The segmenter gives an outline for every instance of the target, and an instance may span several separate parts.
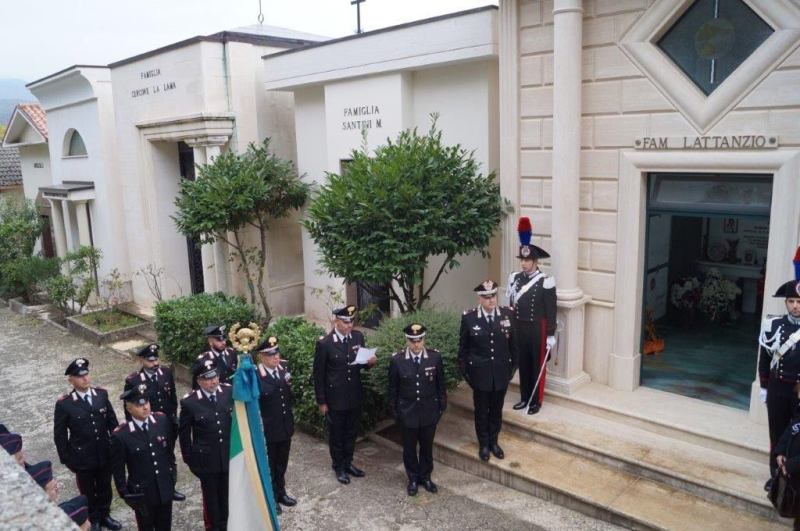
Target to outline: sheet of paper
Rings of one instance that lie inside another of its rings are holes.
[[[350,365],[362,364],[366,364],[368,360],[374,356],[378,348],[369,349],[362,347],[360,347],[357,353],[356,359]]]

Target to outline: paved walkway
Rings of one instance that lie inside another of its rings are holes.
[[[294,437],[287,479],[287,491],[300,501],[297,507],[284,510],[281,527],[288,530],[340,529],[369,530],[527,530],[542,529],[565,530],[609,530],[617,528],[556,505],[439,464],[434,471],[434,479],[441,488],[436,496],[423,491],[413,499],[406,495],[401,455],[367,441],[358,445],[356,463],[368,473],[365,479],[356,479],[348,486],[338,485],[331,470],[327,446],[322,441],[298,432]],[[60,501],[77,495],[73,475],[58,462],[52,436],[53,407],[59,395],[70,390],[63,370],[72,359],[80,356],[89,359],[95,385],[107,388],[113,398],[120,394],[124,377],[137,368],[135,362],[108,349],[91,345],[34,319],[18,317],[5,307],[0,312],[0,372],[4,388],[0,396],[0,421],[23,436],[25,453],[29,462],[53,460],[55,476],[62,486]],[[173,530],[202,530],[200,485],[177,456],[179,464],[178,489],[187,495],[187,501],[174,506]],[[111,514],[124,523],[127,530],[136,529],[132,511],[116,497]],[[114,401],[117,416],[123,417],[120,401]],[[8,485],[0,485],[0,496],[5,496]],[[178,384],[181,395],[187,390],[184,385]]]

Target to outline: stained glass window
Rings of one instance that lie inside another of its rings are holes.
[[[742,0],[695,0],[692,4],[657,43],[657,46],[708,96],[729,76],[775,31]]]

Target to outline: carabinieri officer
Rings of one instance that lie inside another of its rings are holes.
[[[192,473],[199,478],[203,496],[205,530],[217,531],[226,529],[228,516],[228,492],[231,424],[233,403],[232,388],[229,384],[220,384],[215,359],[205,359],[200,363],[196,363],[193,376],[200,388],[189,393],[180,401],[181,407],[179,418],[179,438],[182,457]]]
[[[770,466],[771,476],[775,477],[778,467],[773,450],[789,424],[798,406],[798,398],[794,388],[800,381],[800,352],[797,347],[800,336],[800,248],[798,248],[793,262],[795,270],[795,280],[790,280],[779,287],[773,297],[784,298],[787,313],[780,316],[767,316],[763,321],[759,338],[759,357],[758,368],[760,384],[760,396],[767,406],[771,451]],[[765,490],[769,490],[770,478],[765,486]]]
[[[122,530],[122,524],[109,516],[112,499],[110,453],[110,436],[119,424],[106,390],[99,387],[93,387],[89,371],[89,361],[84,358],[77,358],[70,363],[65,372],[73,389],[70,393],[62,395],[56,403],[54,415],[54,441],[60,461],[75,474],[78,491],[88,497],[89,519],[94,528],[104,527],[113,530]]]
[[[555,346],[557,300],[555,279],[538,270],[538,260],[551,256],[547,252],[537,246],[531,244],[532,229],[529,218],[523,217],[519,219],[518,230],[520,241],[519,253],[517,257],[520,261],[521,271],[511,273],[507,286],[508,300],[514,311],[514,319],[519,355],[519,377],[521,401],[512,407],[516,410],[527,408],[528,415],[538,413],[544,397],[544,386],[548,351]]]
[[[260,390],[259,406],[265,436],[274,497],[278,515],[282,512],[280,505],[291,507],[298,503],[295,499],[287,495],[285,488],[285,475],[288,464],[294,425],[290,380],[291,376],[280,356],[277,337],[271,336],[254,349],[259,355],[261,363],[257,366]]]
[[[207,339],[209,350],[199,355],[194,364],[201,363],[205,360],[209,359],[214,360],[217,368],[220,383],[230,383],[238,363],[238,356],[235,350],[227,346],[224,325],[211,325],[204,329]],[[196,382],[193,382],[193,389],[198,389]]]
[[[355,360],[359,349],[364,346],[364,338],[361,332],[352,329],[356,315],[356,309],[353,305],[333,311],[334,327],[330,333],[318,339],[316,346],[313,368],[315,393],[320,413],[324,416],[329,430],[329,447],[333,468],[340,483],[349,485],[350,477],[364,477],[365,473],[352,464],[355,442],[358,434],[363,402],[363,388],[361,380],[361,370],[371,368],[377,360],[374,356],[364,365],[351,365]]]
[[[401,429],[403,445],[403,462],[408,478],[407,492],[409,496],[416,496],[419,483],[429,492],[438,493],[438,488],[431,479],[433,467],[433,443],[437,425],[447,406],[447,399],[442,358],[438,351],[425,348],[426,326],[419,324],[411,324],[404,329],[408,348],[399,351],[393,355],[390,363],[388,377],[388,401],[390,410],[395,417]]]
[[[111,457],[114,480],[119,495],[134,511],[139,531],[167,531],[171,529],[174,486],[177,478],[174,448],[175,439],[174,425],[168,416],[160,412],[151,412],[147,385],[143,383],[123,392],[120,396],[131,419],[127,424],[120,425],[115,431],[111,439]]]
[[[479,295],[479,303],[478,307],[465,311],[462,316],[459,339],[458,366],[461,374],[473,390],[475,424],[477,437],[479,444],[479,456],[481,460],[488,461],[492,452],[498,459],[504,459],[504,452],[498,444],[498,436],[502,426],[502,409],[509,382],[517,370],[518,358],[515,327],[513,321],[513,309],[506,307],[497,307],[497,283],[491,280],[487,280],[473,290]]]

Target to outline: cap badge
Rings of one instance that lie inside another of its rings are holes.
[[[526,257],[530,256],[531,252],[529,247],[525,246],[524,245],[521,249],[521,256]]]
[[[204,363],[206,369],[211,369],[211,368],[213,365],[213,361],[211,360],[206,360]]]
[[[492,285],[492,281],[490,280],[486,280],[482,285],[485,290],[491,290],[493,286]]]
[[[140,384],[138,387],[138,391],[143,394],[146,392],[147,388],[146,384]]]
[[[421,330],[422,326],[417,324],[411,326],[412,331],[416,334],[417,333]]]
[[[75,363],[78,367],[82,367],[85,363],[85,360],[80,358],[76,360]]]
[[[151,352],[155,352],[159,349],[158,348],[156,345],[152,345],[149,347],[150,351]]]

